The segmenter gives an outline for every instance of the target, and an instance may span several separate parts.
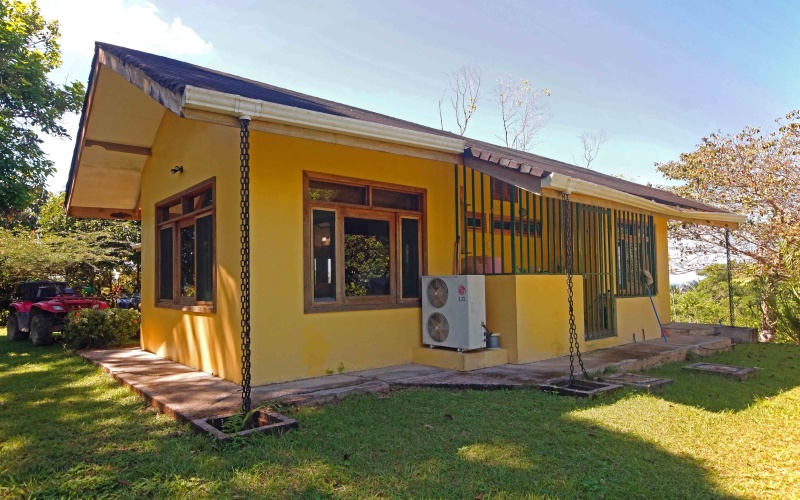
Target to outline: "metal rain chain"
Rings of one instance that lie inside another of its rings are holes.
[[[573,274],[574,250],[572,242],[573,237],[572,232],[572,220],[571,205],[568,192],[562,192],[561,195],[565,252],[565,271],[567,279],[568,306],[569,312],[569,333],[570,345],[569,349],[570,369],[570,387],[574,387],[574,357],[576,354],[582,372],[585,378],[589,379],[582,360],[579,344],[575,320],[574,310],[573,285]]]
[[[241,124],[240,135],[240,188],[241,252],[241,320],[242,404],[242,411],[246,413],[251,410],[251,365],[250,326],[250,238],[249,234],[250,218],[250,198],[249,129],[250,117],[242,116],[240,120]]]

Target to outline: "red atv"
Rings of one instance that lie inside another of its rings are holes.
[[[14,296],[15,301],[10,304],[10,315],[7,322],[7,334],[9,339],[15,341],[31,340],[34,345],[39,346],[49,345],[52,341],[53,333],[63,331],[67,313],[74,310],[87,308],[98,309],[104,309],[108,307],[106,302],[96,297],[82,297],[66,286],[65,282],[43,281],[36,282],[23,282],[17,286]]]

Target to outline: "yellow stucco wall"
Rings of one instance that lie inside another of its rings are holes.
[[[143,173],[141,206],[142,210],[142,348],[157,354],[230,380],[240,380],[239,301],[239,225],[238,130],[179,118],[171,113],[166,113]],[[216,247],[217,281],[216,312],[212,314],[187,313],[177,310],[155,307],[155,259],[156,253],[155,204],[162,200],[212,177],[216,177]],[[177,165],[184,165],[184,173],[171,174],[170,169]]]
[[[384,182],[427,189],[427,241],[429,274],[451,274],[455,233],[453,213],[453,166],[444,163],[306,140],[255,132],[251,137],[252,176],[251,195],[254,201],[251,214],[252,276],[251,292],[255,306],[252,312],[252,374],[254,383],[302,378],[322,375],[343,365],[346,371],[410,363],[413,348],[421,345],[421,312],[419,308],[406,308],[305,314],[303,290],[303,171],[309,171]]]
[[[252,381],[259,384],[318,376],[342,366],[348,371],[410,363],[413,349],[421,345],[421,309],[407,308],[305,314],[303,299],[303,171],[312,171],[423,188],[427,189],[427,238],[428,274],[451,274],[455,228],[453,168],[451,164],[257,132],[251,134],[251,223]],[[239,142],[238,129],[181,119],[167,112],[143,174],[142,215],[142,242],[143,348],[233,381],[239,381]],[[216,258],[218,283],[215,314],[202,314],[155,307],[155,206],[157,202],[214,176],[217,184]],[[510,362],[523,363],[568,353],[568,334],[566,290],[564,275],[520,275],[516,276],[487,276],[487,321],[491,329],[502,333],[501,345],[509,350]],[[589,342],[583,341],[582,279],[575,279],[576,323],[584,351],[632,341],[631,332],[646,328],[648,339],[659,334],[648,298],[617,299],[617,337]],[[668,273],[666,220],[656,216],[659,292],[656,301],[665,323],[669,319]],[[174,165],[184,165],[183,174],[169,174]]]
[[[509,350],[509,362],[514,363],[526,363],[562,355],[568,353],[569,341],[569,327],[566,277],[562,275],[506,275],[504,276],[486,276],[487,324],[491,330],[501,334],[500,346]],[[576,304],[583,304],[583,287],[582,280],[576,278],[573,282],[574,300]],[[578,336],[582,340],[584,327],[583,309],[577,306],[574,310]]]

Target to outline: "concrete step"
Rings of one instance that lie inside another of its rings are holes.
[[[740,327],[734,327],[723,325],[688,323],[670,323],[663,326],[664,330],[670,335],[687,335],[692,336],[697,335],[714,336],[730,338],[736,343],[752,343],[758,341],[758,332],[756,328]]]

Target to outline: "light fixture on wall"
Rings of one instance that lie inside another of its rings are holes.
[[[184,167],[182,165],[180,166],[174,166],[170,171],[172,174],[181,173],[184,171]]]
[[[330,238],[326,236],[322,236],[321,239],[322,243],[328,243],[329,239]]]

